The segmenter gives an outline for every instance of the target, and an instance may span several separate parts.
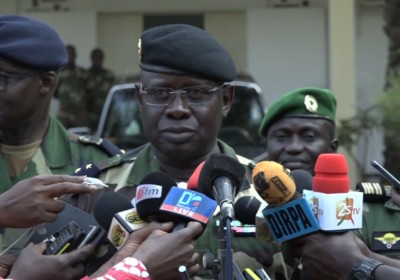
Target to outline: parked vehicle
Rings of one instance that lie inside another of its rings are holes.
[[[256,159],[265,152],[265,140],[258,135],[258,128],[264,113],[264,106],[261,89],[257,83],[242,80],[238,80],[231,83],[235,88],[235,100],[228,117],[224,120],[219,134],[219,138],[234,148],[237,153],[246,157]],[[146,138],[143,133],[140,120],[139,107],[135,96],[136,92],[135,83],[127,83],[113,86],[109,92],[102,111],[97,130],[96,136],[110,139],[114,143],[121,148],[125,150],[130,150],[140,146],[147,142]]]

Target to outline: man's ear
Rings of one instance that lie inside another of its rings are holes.
[[[58,78],[55,72],[53,71],[49,71],[42,74],[41,73],[40,80],[40,93],[43,94],[53,94],[57,86],[58,80]]]
[[[226,117],[228,114],[233,103],[235,94],[233,86],[230,85],[222,89],[224,90],[223,94],[223,105],[222,109],[224,117]]]
[[[330,143],[330,147],[332,150],[332,152],[336,153],[338,149],[339,145],[339,142],[337,138],[335,138],[331,140]]]

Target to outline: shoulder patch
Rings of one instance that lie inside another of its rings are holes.
[[[124,151],[120,149],[110,141],[104,138],[100,138],[95,136],[89,135],[80,135],[78,139],[79,139],[79,142],[84,144],[97,146],[107,153],[109,156],[113,156],[124,153]]]

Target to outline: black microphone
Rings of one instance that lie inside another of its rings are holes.
[[[255,224],[256,220],[256,215],[258,211],[261,204],[261,202],[253,196],[244,196],[242,197],[241,197],[235,202],[234,207],[235,218],[241,222],[242,224],[253,225]]]
[[[172,187],[176,186],[176,182],[168,175],[162,172],[152,172],[143,178],[139,184],[136,189],[135,204],[139,217],[145,221],[149,222],[153,221],[162,222],[170,222],[168,221],[177,222],[177,216],[169,213],[170,212],[161,212],[160,208],[164,200],[167,196]]]
[[[302,194],[303,192],[303,190],[308,190],[312,191],[312,182],[313,178],[311,174],[305,170],[297,169],[290,172],[295,183],[296,189],[297,192]]]
[[[231,219],[234,215],[233,202],[243,183],[245,175],[245,168],[234,158],[220,154],[212,154],[205,162],[200,172],[198,184],[200,191],[209,197],[216,200],[221,209],[222,217]]]
[[[101,196],[97,201],[94,207],[94,216],[102,227],[108,231],[107,238],[117,250],[123,246],[132,232],[145,226],[147,224],[142,220],[141,220],[135,208],[128,199],[128,198],[121,194],[116,192],[108,192]]]

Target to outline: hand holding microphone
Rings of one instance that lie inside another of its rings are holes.
[[[49,223],[55,221],[58,217],[57,213],[61,212],[65,208],[65,203],[55,198],[68,194],[75,193],[85,193],[94,192],[97,188],[84,182],[86,178],[82,177],[63,175],[39,175],[16,183],[12,188],[0,196],[0,226],[5,227],[20,228],[33,226],[42,223]]]

